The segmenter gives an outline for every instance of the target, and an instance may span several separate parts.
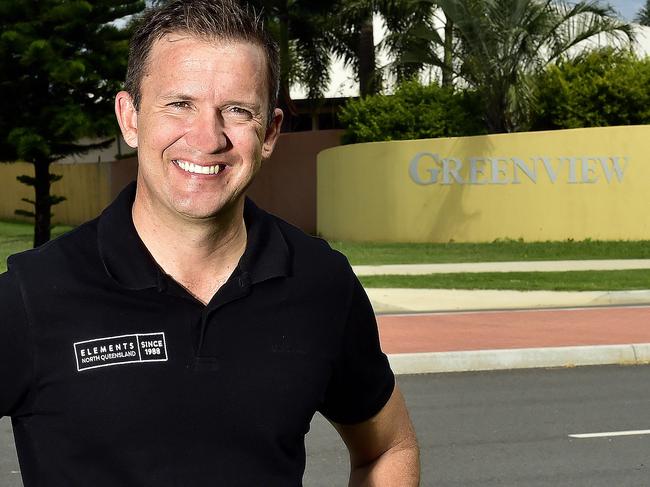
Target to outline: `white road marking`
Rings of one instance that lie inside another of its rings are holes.
[[[631,430],[627,431],[603,432],[598,433],[578,434],[571,434],[567,436],[574,438],[578,438],[582,439],[589,438],[610,437],[627,436],[650,435],[650,430]]]

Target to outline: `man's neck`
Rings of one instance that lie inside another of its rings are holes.
[[[200,301],[206,304],[231,275],[238,263],[246,248],[247,234],[243,218],[243,200],[233,207],[210,219],[198,219],[182,218],[148,206],[145,202],[136,196],[132,212],[134,225],[139,236],[159,266]]]

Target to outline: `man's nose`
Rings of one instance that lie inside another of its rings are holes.
[[[195,149],[203,153],[217,153],[222,151],[228,146],[229,140],[225,130],[224,120],[220,111],[204,111],[195,118],[190,129],[186,134],[186,142]]]

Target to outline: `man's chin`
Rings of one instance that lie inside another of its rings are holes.
[[[180,218],[189,221],[193,221],[197,222],[213,220],[223,214],[220,208],[202,208],[198,209],[194,208],[185,208],[183,209],[177,209],[177,212]]]
[[[175,208],[180,217],[188,221],[197,222],[203,222],[218,219],[227,218],[234,215],[233,211],[236,206],[227,202],[223,202],[206,204],[200,205],[193,201],[193,204],[175,205]]]

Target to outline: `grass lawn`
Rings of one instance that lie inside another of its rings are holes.
[[[6,270],[6,260],[9,255],[31,248],[33,244],[33,225],[29,223],[9,222],[4,222],[0,221],[0,274]],[[52,236],[55,237],[71,229],[69,226],[57,226],[52,231]]]
[[[565,260],[596,259],[637,259],[650,258],[650,241],[596,241],[526,242],[507,240],[488,243],[446,243],[438,244],[356,243],[331,241],[329,245],[345,254],[353,265],[407,264],[416,263],[448,263],[516,261]]]
[[[437,274],[406,276],[396,275],[363,276],[359,278],[365,288],[421,288],[464,289],[525,290],[545,290],[564,291],[631,290],[650,289],[650,270],[614,270],[612,271],[581,271],[559,272],[507,272]]]
[[[551,260],[592,259],[617,259],[650,258],[650,241],[621,241],[613,242],[591,241],[540,242],[528,243],[517,241],[498,241],[491,243],[472,244],[460,243],[432,244],[397,244],[330,242],[333,247],[347,255],[353,265],[374,264],[441,263],[466,262]],[[366,276],[360,278],[365,287],[448,288],[468,289],[559,290],[617,290],[650,289],[650,271],[645,270],[621,271],[594,271],[578,272],[437,274],[414,276]],[[32,247],[33,236],[32,224],[0,221],[0,273],[6,271],[6,258],[12,254]],[[53,238],[67,231],[72,227],[58,226],[53,229]]]

